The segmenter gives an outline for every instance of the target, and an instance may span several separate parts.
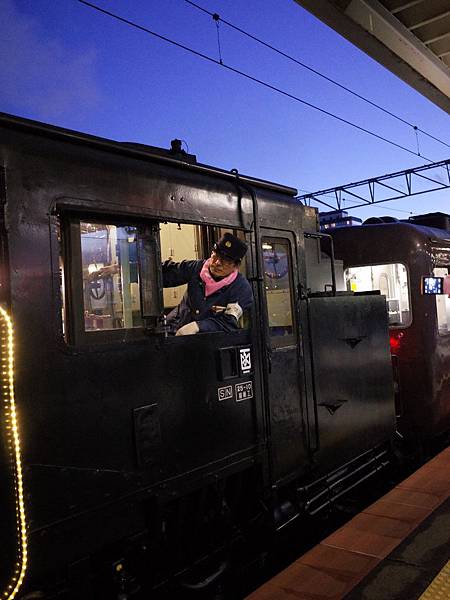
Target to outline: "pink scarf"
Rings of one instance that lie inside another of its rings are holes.
[[[236,270],[226,277],[217,281],[216,282],[210,273],[209,266],[212,259],[208,259],[204,263],[200,273],[200,277],[205,285],[205,296],[207,297],[212,294],[216,292],[225,286],[229,285],[234,282],[238,275],[238,271]]]

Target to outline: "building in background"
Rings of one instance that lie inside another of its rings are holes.
[[[347,211],[341,210],[332,211],[324,212],[319,213],[319,217],[320,227],[321,231],[325,231],[333,228],[358,225],[362,223],[362,219],[352,216],[348,215]]]

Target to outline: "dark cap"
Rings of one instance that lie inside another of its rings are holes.
[[[225,233],[220,239],[219,241],[214,244],[213,250],[219,255],[234,261],[239,261],[243,258],[247,251],[247,244],[233,235],[229,233]]]

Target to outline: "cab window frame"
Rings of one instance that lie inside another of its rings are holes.
[[[65,344],[70,347],[86,347],[161,338],[166,342],[171,342],[173,336],[167,337],[164,333],[164,327],[158,332],[159,326],[164,324],[165,309],[163,295],[162,254],[160,227],[161,223],[172,223],[180,225],[195,225],[201,228],[200,232],[202,236],[199,259],[208,259],[210,250],[204,242],[208,239],[211,246],[220,237],[222,229],[236,229],[225,225],[214,225],[187,221],[145,218],[140,218],[133,215],[126,216],[107,213],[89,212],[85,210],[77,210],[72,207],[67,210],[61,210],[56,215],[60,238],[59,253],[63,268],[60,294],[61,302],[62,337]],[[137,228],[137,260],[138,264],[140,309],[142,324],[134,327],[99,330],[86,330],[83,280],[82,271],[82,244],[81,223],[95,223],[120,227],[130,226]],[[140,250],[140,240],[144,238],[151,242],[155,263],[152,268],[153,276],[152,281],[158,295],[159,313],[145,318],[145,303],[143,299],[143,288],[149,283],[149,278],[141,276],[142,256],[147,254]],[[252,328],[251,310],[248,319],[235,333],[241,333]],[[237,228],[243,237],[248,242],[246,229]],[[173,337],[177,341],[184,340],[185,336]],[[248,278],[249,258],[247,256],[246,269]],[[208,332],[212,334],[223,332]]]
[[[292,256],[293,248],[291,240],[287,237],[282,235],[279,236],[271,234],[267,235],[264,234],[261,239],[261,245],[266,242],[272,244],[284,244],[287,248],[287,270],[289,285],[289,295],[291,314],[291,321],[292,333],[285,335],[275,335],[272,331],[270,324],[269,305],[269,297],[267,288],[264,291],[266,312],[268,337],[271,349],[277,349],[287,347],[295,346],[298,340],[296,307],[295,300],[295,285],[293,261]],[[264,250],[261,246],[261,252]],[[264,280],[264,288],[266,287]]]
[[[229,232],[246,242],[248,246],[248,251],[242,260],[238,270],[248,281],[252,277],[252,270],[251,241],[249,237],[249,231],[242,227],[236,227],[232,225],[214,223],[216,224],[193,221],[188,221],[177,219],[166,219],[158,224],[170,224],[179,226],[181,228],[186,225],[191,226],[198,227],[197,238],[198,246],[196,250],[198,256],[187,259],[180,258],[172,261],[176,263],[182,262],[182,260],[209,260],[214,245],[222,236],[225,232]],[[253,321],[254,305],[246,310],[239,321],[239,327],[234,332],[215,331],[203,332],[200,336],[211,335],[240,335],[246,331],[250,331],[253,327]],[[184,343],[194,336],[180,336],[170,335],[166,338],[166,342]],[[165,317],[183,300],[181,295],[174,306],[163,303],[163,309]],[[164,256],[163,243],[161,243],[161,263],[163,264],[169,257]],[[178,286],[163,288],[166,290],[186,288],[188,284],[182,284]]]
[[[59,213],[58,218],[61,236],[60,255],[63,261],[64,271],[62,285],[64,289],[64,341],[69,346],[95,346],[101,344],[131,342],[148,338],[148,331],[156,328],[159,315],[162,313],[162,274],[160,264],[160,246],[158,230],[159,222],[155,220],[144,219],[133,216],[120,216],[107,214],[91,213],[82,211]],[[81,223],[87,222],[122,227],[128,226],[137,228],[137,258],[139,277],[139,293],[140,311],[142,323],[134,327],[90,331],[85,329],[84,300],[82,269],[82,256]],[[158,297],[154,303],[159,307],[159,314],[151,316],[144,316],[143,295],[143,287],[149,284],[150,279]],[[150,243],[154,263],[151,278],[147,272],[142,275],[142,261],[140,243],[145,239]]]

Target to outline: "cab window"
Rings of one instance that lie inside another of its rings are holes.
[[[381,294],[385,296],[386,300],[390,326],[395,327],[405,327],[411,324],[411,309],[408,273],[406,268],[403,264],[397,263],[392,264],[385,264],[364,266],[347,268],[344,273],[347,290],[355,292],[362,292],[379,290]]]
[[[130,222],[93,217],[80,218],[69,214],[61,216],[58,227],[60,246],[60,292],[62,308],[62,330],[65,340],[70,344],[106,342],[120,339],[124,341],[142,337],[143,331],[156,333],[164,327],[164,315],[168,315],[181,301],[186,290],[186,285],[163,289],[161,262],[171,260],[177,263],[186,260],[198,260],[208,258],[215,241],[228,231],[245,240],[245,232],[217,227],[182,223]],[[240,328],[249,327],[249,316],[245,313],[240,322]],[[246,271],[245,259],[241,265],[241,271]]]
[[[121,226],[103,223],[80,222],[81,267],[82,271],[83,291],[84,329],[90,331],[123,329],[142,327],[143,323],[141,313],[137,249],[137,227],[130,225]]]
[[[161,261],[171,260],[176,263],[186,260],[208,259],[215,242],[228,232],[245,241],[245,233],[241,230],[219,227],[181,223],[160,223]],[[174,287],[163,288],[164,308],[164,314],[168,314],[181,302],[186,291],[187,284]],[[239,325],[242,330],[250,327],[250,320],[249,313],[247,312],[240,318]],[[241,262],[239,270],[246,277],[247,271],[246,256]]]
[[[126,223],[103,219],[68,217],[61,220],[60,226],[62,234],[60,260],[63,333],[68,343],[87,343],[133,337],[137,332],[145,327],[154,326],[161,311],[160,258],[156,224]]]
[[[288,239],[263,238],[262,244],[264,268],[264,284],[266,296],[270,337],[274,346],[287,345],[294,343],[294,330],[292,288],[292,270],[290,258],[290,245]]]

